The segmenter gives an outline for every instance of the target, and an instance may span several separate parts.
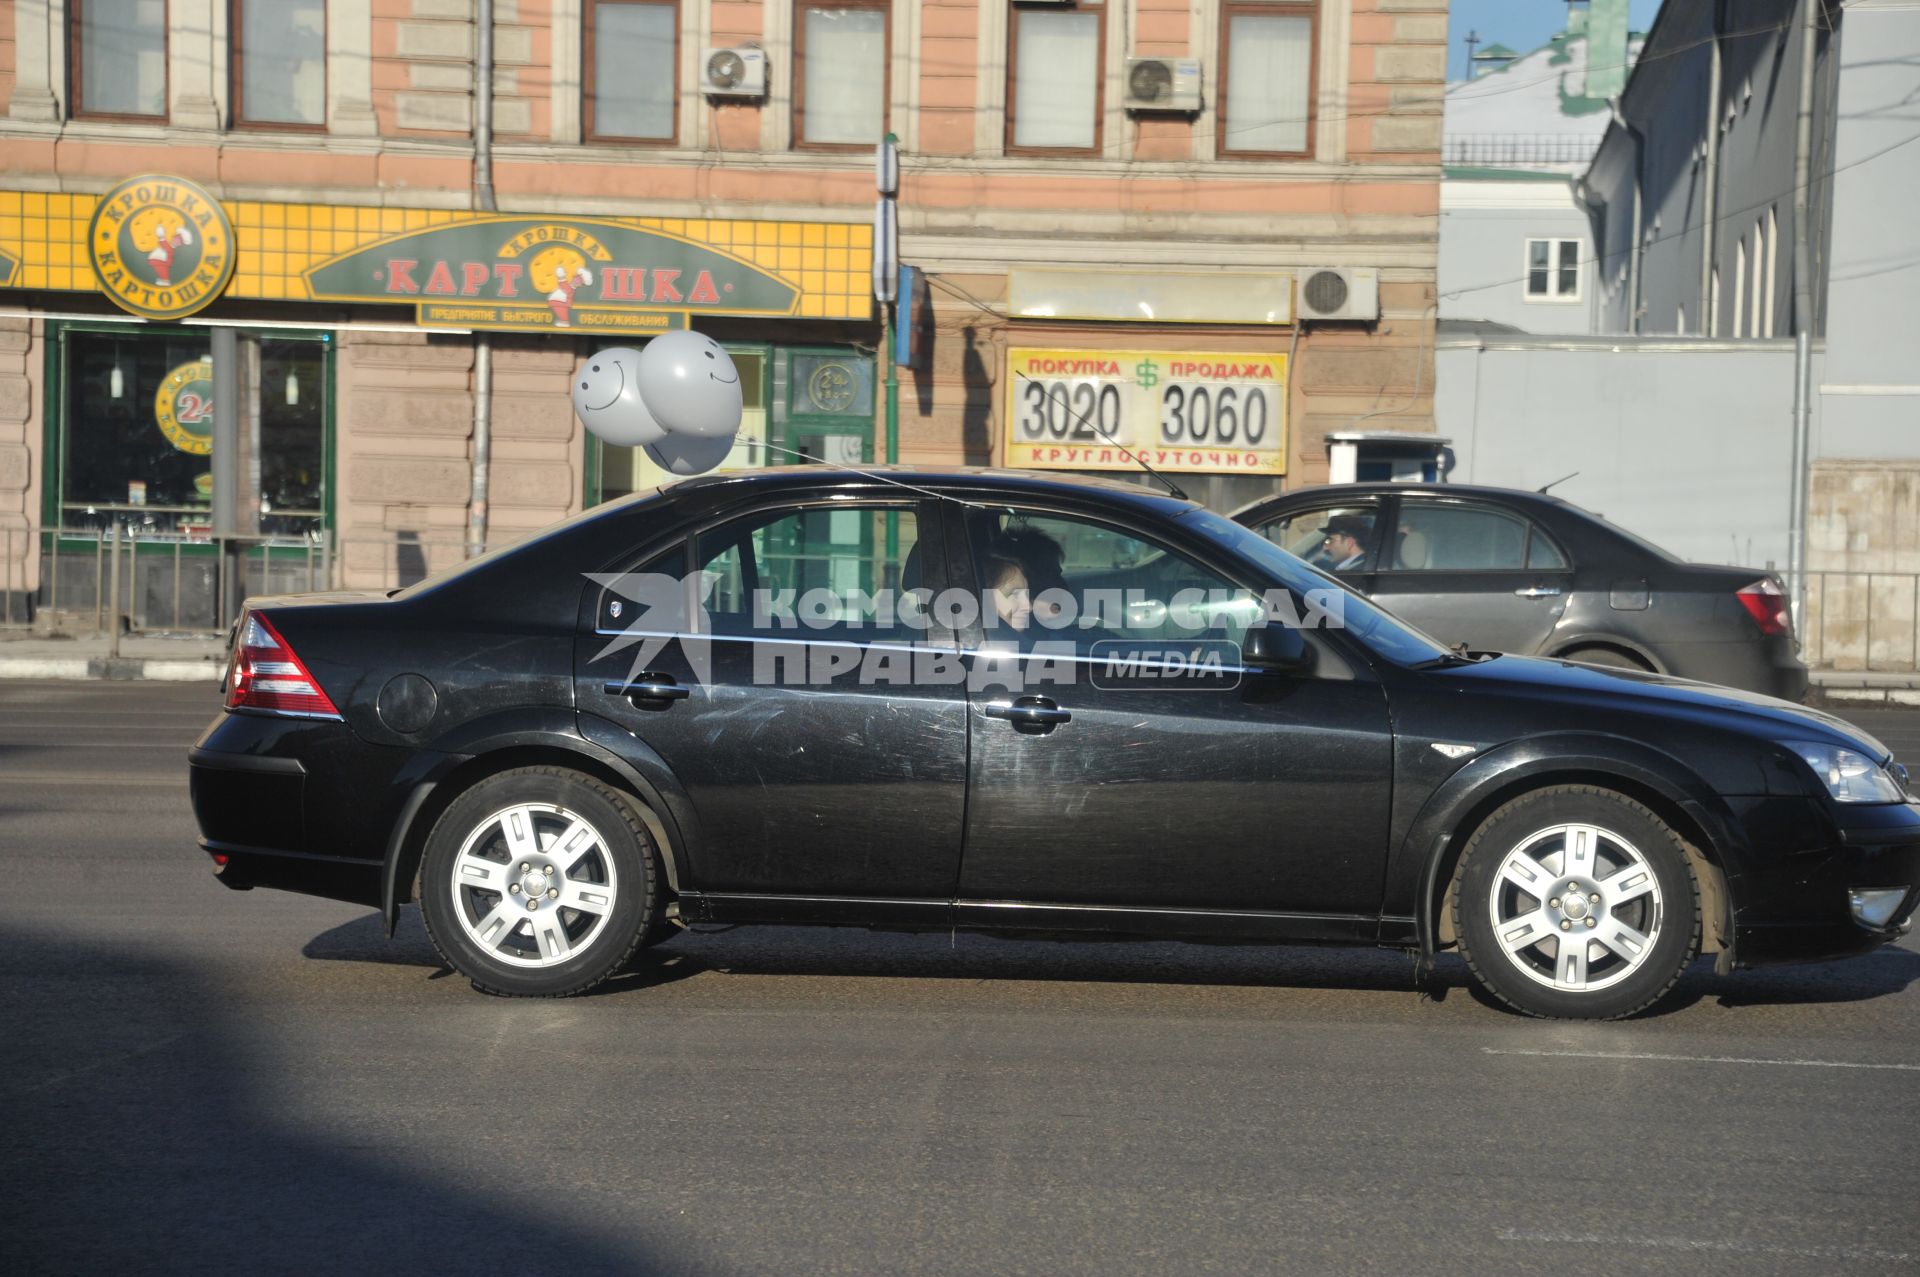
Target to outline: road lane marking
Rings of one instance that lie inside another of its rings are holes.
[[[1687,1062],[1908,1071],[1920,1072],[1920,1064],[1855,1062],[1808,1059],[1790,1059],[1680,1055],[1676,1054],[1503,1049],[1482,1047],[1483,1053],[1494,1055],[1554,1058],[1575,1058],[1609,1060]]]
[[[1868,1247],[1840,1245],[1802,1247],[1704,1239],[1620,1236],[1538,1232],[1503,1229],[1495,1234],[1500,1241],[1592,1246],[1625,1246],[1662,1249],[1776,1255],[1798,1257],[1908,1263],[1916,1258],[1912,1253],[1884,1251]]]

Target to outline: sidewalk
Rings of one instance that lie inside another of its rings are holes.
[[[109,659],[107,637],[52,638],[15,632],[0,632],[0,679],[89,679],[184,681],[219,681],[225,673],[226,650],[224,637],[202,636],[126,636],[121,639],[118,659]]]

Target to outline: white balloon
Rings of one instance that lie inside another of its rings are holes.
[[[720,465],[732,449],[734,441],[732,437],[716,438],[685,434],[670,434],[645,446],[645,451],[655,464],[675,475],[687,476],[705,473]]]
[[[649,411],[639,389],[640,351],[629,347],[614,347],[599,351],[587,361],[572,389],[571,396],[578,417],[588,430],[608,444],[623,447],[641,446],[663,438],[668,431]]]
[[[742,419],[743,400],[738,370],[724,348],[707,336],[687,329],[663,334],[650,340],[640,355],[639,382],[641,395],[654,419],[671,434],[713,438],[733,438]]]

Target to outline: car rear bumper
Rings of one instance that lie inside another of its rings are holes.
[[[1717,643],[1673,643],[1661,645],[1657,650],[1670,675],[1731,687],[1797,703],[1804,701],[1810,685],[1809,670],[1794,649],[1792,641],[1788,636],[1768,636],[1749,641]]]
[[[343,722],[234,712],[216,719],[189,752],[189,791],[203,849],[211,856],[218,879],[235,890],[270,887],[376,906],[380,903],[386,837],[412,784],[408,752],[365,744]]]
[[[1773,857],[1765,867],[1741,874],[1728,883],[1736,904],[1734,954],[1737,965],[1748,966],[1842,958],[1864,953],[1907,933],[1920,900],[1920,803],[1861,807],[1840,816],[1830,845]],[[1850,894],[1856,890],[1905,892],[1884,925],[1873,925],[1858,918]]]

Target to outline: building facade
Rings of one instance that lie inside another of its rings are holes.
[[[744,376],[748,410],[732,466],[802,458],[1129,470],[1137,448],[1219,505],[1325,475],[1324,435],[1352,425],[1431,431],[1435,248],[1446,0],[1143,0],[1143,4],[909,0],[14,0],[0,6],[0,511],[14,592],[40,593],[62,528],[86,551],[101,527],[192,542],[215,522],[213,438],[233,437],[237,533],[324,542],[327,580],[344,585],[394,584],[661,477],[642,456],[586,438],[569,408],[571,375],[595,350],[691,323],[729,346]],[[873,303],[876,141],[900,139],[899,261],[924,271],[925,295],[902,304],[920,366],[901,369],[897,430],[887,430],[882,310]],[[226,393],[235,399],[234,433],[214,431]]]
[[[1920,261],[1911,244],[1912,207],[1920,195],[1920,156],[1911,105],[1920,93],[1920,9],[1902,0],[1758,0],[1733,6],[1704,0],[1668,0],[1582,187],[1598,235],[1603,317],[1609,331],[1701,335],[1735,343],[1778,341],[1808,331],[1812,340],[1806,568],[1810,610],[1828,589],[1827,611],[1873,663],[1892,645],[1920,661],[1912,608],[1920,592],[1920,542],[1913,515],[1920,496],[1920,395],[1911,354],[1920,342]],[[1809,116],[1807,155],[1799,162],[1799,118],[1803,105]],[[1782,422],[1793,409],[1789,400],[1775,409]]]
[[[1471,78],[1448,86],[1444,124],[1442,206],[1438,280],[1440,320],[1526,333],[1577,335],[1600,331],[1593,246],[1585,208],[1576,198],[1572,183],[1583,172],[1607,130],[1611,99],[1621,92],[1644,37],[1628,28],[1628,0],[1581,0],[1569,6],[1567,27],[1541,47],[1523,54],[1498,45],[1476,51],[1469,60]]]

